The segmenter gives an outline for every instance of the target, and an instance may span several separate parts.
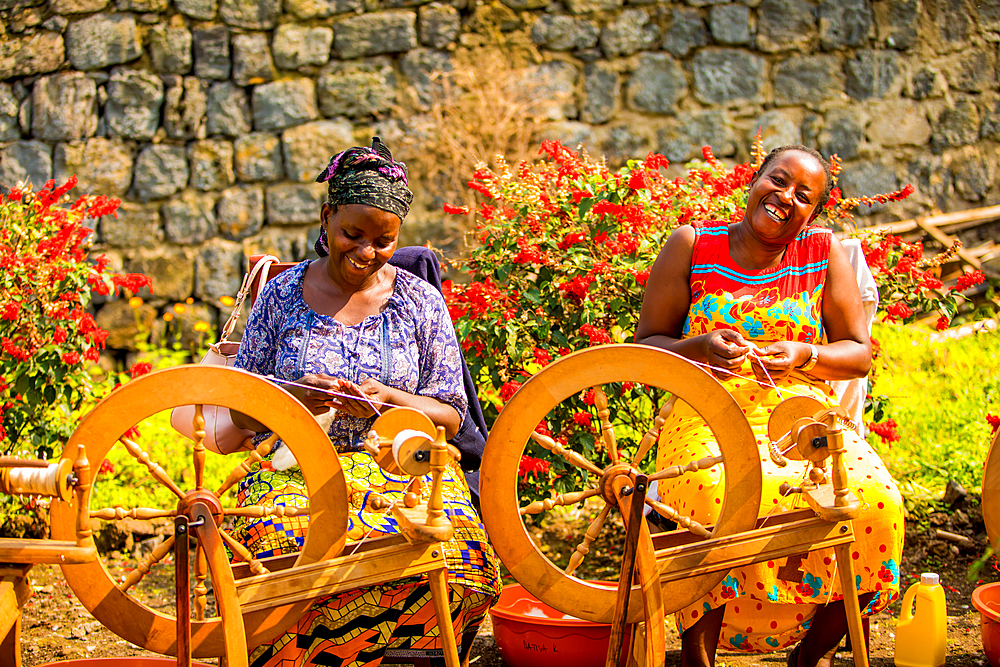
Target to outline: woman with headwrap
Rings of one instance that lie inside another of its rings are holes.
[[[320,257],[284,271],[265,285],[250,313],[236,362],[238,368],[358,398],[331,398],[329,393],[294,387],[290,389],[315,415],[337,410],[328,430],[348,482],[349,541],[399,532],[390,514],[371,510],[366,504],[372,492],[396,499],[409,479],[386,474],[361,445],[375,418],[371,405],[381,403],[419,408],[454,438],[468,404],[463,386],[461,352],[442,296],[432,286],[408,272],[388,264],[396,247],[400,226],[412,200],[405,169],[376,137],[371,148],[356,147],[335,155],[316,181],[328,183],[328,199],[320,209],[321,232],[315,248]],[[331,596],[318,601],[286,635],[251,652],[252,667],[298,667],[304,665],[378,665],[387,649],[440,649],[438,638],[424,631],[434,621],[429,586],[422,579],[412,579]],[[455,526],[455,537],[445,545],[455,637],[473,634],[499,593],[499,566],[472,505],[461,469],[451,464],[445,477],[445,511]],[[308,505],[306,490],[299,465],[279,447],[239,485],[238,504]],[[287,517],[238,521],[235,535],[257,558],[298,551],[302,545],[308,518]],[[267,438],[266,427],[236,413],[233,420]]]

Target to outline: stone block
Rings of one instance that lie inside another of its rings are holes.
[[[151,330],[155,321],[157,311],[146,303],[136,309],[132,309],[124,299],[116,299],[105,304],[97,311],[95,319],[98,325],[110,333],[105,343],[109,349],[136,351],[139,334]]]
[[[194,49],[194,67],[196,76],[209,79],[226,80],[230,78],[231,69],[229,31],[225,26],[215,25],[192,30]]]
[[[163,83],[159,77],[146,71],[117,68],[112,73],[107,87],[108,95],[104,118],[110,135],[141,141],[148,141],[152,139],[157,130],[164,93]]]
[[[397,100],[397,84],[395,71],[387,58],[382,57],[373,59],[356,61],[347,63],[333,62],[326,68],[317,80],[317,92],[319,105],[323,115],[327,117],[345,116],[355,118],[380,115],[390,110]]]
[[[208,93],[207,108],[207,130],[210,135],[238,136],[251,131],[251,121],[250,106],[246,91],[231,82],[227,81],[213,84]]]
[[[79,178],[78,192],[113,197],[121,197],[127,192],[131,184],[135,148],[129,144],[101,137],[95,137],[84,142],[62,143],[56,145],[54,157],[54,177],[58,182],[63,182],[74,174]]]
[[[963,98],[957,101],[954,106],[943,110],[932,124],[931,147],[937,152],[950,147],[957,147],[975,143],[979,137],[980,121],[980,114],[975,104],[970,100]]]
[[[997,70],[996,53],[995,48],[976,48],[969,46],[940,67],[952,89],[969,93],[979,93],[995,87]]]
[[[238,180],[243,182],[270,181],[280,180],[284,172],[281,141],[278,136],[266,133],[252,133],[238,137],[234,144],[235,173]]]
[[[625,0],[567,0],[567,8],[574,14],[579,14],[610,11],[622,7]]]
[[[239,290],[244,273],[245,258],[240,243],[216,239],[207,243],[199,252],[195,260],[195,297],[207,301],[212,301],[225,296],[234,296]]]
[[[921,15],[921,0],[885,0],[874,4],[877,31],[880,42],[891,48],[902,50],[911,49],[918,41]]]
[[[281,0],[220,0],[219,7],[219,16],[223,22],[230,26],[250,30],[272,30],[277,24],[277,19],[281,12]]]
[[[0,80],[23,76],[31,76],[55,71],[62,65],[65,57],[65,48],[63,36],[57,32],[44,31],[18,38],[8,38],[0,43]]]
[[[656,24],[651,22],[648,13],[641,9],[626,9],[613,21],[604,27],[600,39],[600,46],[605,55],[610,58],[630,55],[642,50],[649,49],[657,42],[659,35],[659,29]]]
[[[161,211],[163,217],[166,239],[172,243],[183,245],[196,245],[218,235],[218,224],[214,211],[217,197],[210,193],[204,193],[190,189],[186,189],[163,205]]]
[[[259,131],[279,130],[316,119],[320,115],[317,107],[315,85],[311,78],[302,77],[263,84],[253,88],[251,104],[254,130]]]
[[[437,2],[419,8],[418,15],[418,31],[420,43],[425,46],[437,49],[442,49],[454,42],[457,37],[461,27],[459,11],[455,7]]]
[[[417,48],[407,53],[401,60],[401,69],[415,95],[415,99],[418,105],[423,108],[429,108],[434,102],[442,100],[444,87],[444,77],[448,76],[453,69],[452,59],[449,53],[425,48]]]
[[[750,145],[759,128],[764,149],[768,152],[780,146],[792,144],[798,144],[802,142],[800,124],[792,118],[793,111],[771,110],[758,117],[750,129],[745,145]]]
[[[861,47],[866,45],[873,26],[873,17],[868,5],[868,0],[823,0],[819,7],[819,30],[821,47],[825,50],[833,50],[851,47]]]
[[[631,123],[615,123],[594,129],[598,148],[606,159],[610,167],[617,168],[621,166],[629,159],[643,159],[654,148],[650,128]]]
[[[807,0],[763,0],[758,8],[757,45],[759,50],[767,52],[777,52],[807,49],[814,38],[816,30],[816,8]]]
[[[235,181],[233,165],[234,149],[231,142],[220,140],[202,140],[191,143],[187,149],[190,168],[190,186],[203,191],[218,190],[231,186]]]
[[[21,100],[18,112],[18,123],[22,135],[30,134],[32,122],[33,102],[33,97],[28,95]]]
[[[586,123],[575,121],[559,121],[544,124],[538,134],[538,140],[557,140],[564,145],[570,147],[584,147],[596,145],[594,127]]]
[[[693,63],[695,94],[698,99],[707,104],[733,104],[746,103],[759,104],[764,102],[763,94],[767,79],[767,63],[765,59],[747,51],[721,48],[706,48],[696,54]]]
[[[613,66],[605,62],[596,62],[586,65],[584,72],[584,96],[580,115],[582,121],[590,123],[604,123],[611,119],[616,111],[621,91],[621,77]]]
[[[876,97],[883,97],[892,92],[901,83],[899,61],[899,57],[894,51],[878,50],[862,50],[855,53],[855,57],[845,63],[845,85],[846,91],[850,96],[860,100]]]
[[[319,26],[315,27],[297,24],[282,24],[275,32],[272,45],[273,51],[274,63],[278,68],[286,70],[295,70],[307,66],[323,66],[329,61],[333,37],[333,32],[331,28]]]
[[[845,197],[869,196],[896,191],[899,187],[899,181],[893,168],[889,165],[879,162],[863,161],[842,170],[838,183]],[[855,210],[861,214],[877,213],[886,210],[886,206],[882,204],[876,204],[870,207],[862,205]]]
[[[835,109],[828,112],[825,125],[819,134],[819,144],[821,152],[826,155],[838,154],[842,160],[852,160],[859,156],[861,144],[864,137],[864,123],[859,117],[860,113],[853,109]]]
[[[816,106],[825,101],[842,97],[844,89],[844,81],[838,58],[832,55],[816,55],[814,56],[792,56],[777,65],[774,70],[774,100],[776,105],[785,106],[802,104]]]
[[[312,225],[300,226],[265,226],[260,233],[243,241],[243,251],[246,256],[251,256],[255,254],[271,254],[285,261],[302,261],[308,257],[312,258],[316,257],[314,246],[320,228],[314,221]]]
[[[318,224],[320,208],[325,200],[327,188],[325,184],[282,184],[269,187],[266,194],[267,223],[274,225],[295,225]]]
[[[37,80],[32,89],[32,135],[37,139],[52,141],[72,141],[86,138],[94,135],[98,126],[97,103],[97,92],[95,81],[80,72],[67,72],[45,76]]]
[[[183,249],[163,248],[154,253],[144,252],[133,254],[127,264],[127,271],[141,273],[150,277],[153,283],[153,293],[157,299],[180,302],[192,295],[194,287],[194,261],[189,251]]]
[[[708,7],[710,8],[715,6],[727,4],[730,0],[687,0],[687,4],[694,7]],[[747,6],[755,6],[759,4],[759,0],[743,0]]]
[[[96,14],[80,20],[71,22],[67,29],[66,38],[67,57],[74,69],[84,71],[105,68],[112,65],[127,63],[142,56],[142,47],[135,19],[132,14],[121,14]]]
[[[867,130],[868,137],[873,142],[883,146],[896,146],[905,145],[924,146],[931,138],[931,128],[926,112],[922,107],[909,100],[900,99],[887,101],[872,109],[872,121]]]
[[[48,5],[49,9],[54,13],[60,15],[85,14],[90,14],[104,10],[108,4],[108,0],[49,0]]]
[[[750,22],[750,10],[746,5],[732,4],[722,4],[711,7],[709,11],[709,24],[713,39],[718,43],[725,45],[749,45],[751,41]]]
[[[626,95],[629,107],[644,112],[673,115],[676,111],[677,103],[687,94],[687,82],[680,62],[668,53],[644,53],[639,55],[638,66],[629,80]]]
[[[702,156],[702,148],[706,145],[710,145],[715,155],[721,157],[733,156],[736,152],[736,136],[724,112],[719,110],[683,112],[658,131],[657,138],[658,145],[656,150],[675,163],[682,163]]]
[[[970,146],[964,148],[959,156],[952,162],[951,169],[953,174],[955,191],[965,200],[971,202],[978,202],[983,200],[991,187],[995,176],[995,166],[992,160],[988,159],[980,149]]]
[[[188,185],[189,171],[184,147],[162,144],[148,145],[141,150],[136,158],[133,179],[133,190],[138,199],[145,201],[168,198]]]
[[[536,45],[556,51],[565,51],[589,49],[596,46],[601,31],[596,23],[588,19],[558,14],[544,13],[538,17],[531,30],[532,40]]]
[[[341,59],[351,59],[382,54],[405,52],[417,47],[416,14],[411,11],[389,11],[376,14],[366,14],[345,19],[334,24],[334,48]]]
[[[354,13],[363,11],[364,5],[364,0],[285,0],[284,7],[286,12],[290,13],[299,19],[324,18],[339,14]]]
[[[118,217],[106,216],[101,218],[99,229],[101,242],[115,248],[150,248],[155,247],[162,242],[162,233],[159,206],[154,204],[144,204],[124,200],[118,210]]]
[[[38,141],[17,141],[0,148],[0,185],[4,190],[22,181],[31,183],[35,191],[39,191],[52,176],[52,169],[51,148],[45,143]]]
[[[329,162],[331,156],[354,144],[353,127],[349,122],[328,121],[324,120],[305,124],[287,130],[282,134],[283,154],[287,179],[303,183],[313,182],[316,176]]]
[[[576,86],[579,73],[576,67],[564,61],[552,61],[527,68],[524,75],[514,83],[511,93],[516,99],[533,100],[538,102],[535,113],[536,117],[554,121],[576,118],[579,114],[576,97]]]
[[[117,7],[118,11],[129,12],[134,12],[139,14],[160,13],[164,12],[169,5],[169,0],[117,0]],[[140,17],[145,22],[149,24],[150,20]]]
[[[248,33],[234,36],[232,40],[233,68],[232,78],[239,85],[244,86],[272,81],[275,77],[275,71],[268,42],[268,36],[264,33]]]
[[[984,107],[981,116],[980,138],[985,139],[1000,140],[1000,100],[996,100],[991,107]]]
[[[222,192],[217,203],[217,219],[221,236],[230,240],[240,240],[256,234],[264,223],[264,196],[263,191],[260,187],[252,185],[238,185],[227,189]]]
[[[914,183],[917,189],[917,195],[934,203],[940,208],[944,208],[945,204],[953,193],[952,173],[943,165],[940,157],[922,153],[918,153],[916,158],[907,165],[906,181]]]
[[[975,15],[968,11],[964,0],[936,0],[933,14],[934,24],[941,41],[956,48],[966,48],[972,33],[975,29]]]
[[[926,67],[918,70],[912,74],[909,89],[909,95],[914,99],[919,100],[942,97],[945,93],[946,89],[946,85],[944,77],[941,73],[932,69]]]
[[[685,57],[692,50],[709,44],[708,32],[700,11],[691,8],[682,7],[673,9],[671,15],[672,19],[669,27],[666,32],[662,47],[676,57]]]
[[[150,58],[154,71],[165,74],[187,74],[191,72],[193,60],[192,51],[192,45],[193,41],[191,31],[182,25],[178,26],[160,24],[152,27],[148,34]]]
[[[14,94],[11,86],[6,83],[0,83],[0,141],[11,141],[20,139],[21,135],[19,123],[19,112],[20,104],[18,99]]]
[[[174,75],[167,78],[163,115],[163,124],[167,137],[174,139],[201,139],[207,135],[207,119],[208,87],[206,83],[196,77],[182,77]]]
[[[185,15],[194,19],[205,21],[210,21],[216,18],[218,7],[218,0],[174,0],[174,4],[178,11]]]

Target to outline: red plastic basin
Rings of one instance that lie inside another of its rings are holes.
[[[980,613],[980,624],[982,644],[990,667],[1000,667],[1000,583],[991,583],[979,587],[973,592],[972,599],[973,604]]]
[[[37,667],[172,667],[176,667],[177,663],[176,658],[149,657],[106,657],[102,658],[92,658],[76,659],[44,664]],[[192,667],[213,667],[207,663],[192,661]]]
[[[505,585],[498,604],[490,610],[495,640],[505,663],[513,667],[603,667],[607,653],[611,626],[583,620],[563,613],[544,604],[517,584]],[[620,665],[625,665],[631,640],[633,626],[629,624],[626,628]]]

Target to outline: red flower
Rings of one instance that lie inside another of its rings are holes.
[[[669,162],[666,157],[661,154],[649,152],[644,161],[646,168],[653,171],[657,171],[661,168],[665,170],[669,167]]]
[[[75,351],[71,351],[62,354],[61,358],[64,363],[68,365],[74,365],[80,362],[81,358],[80,354]]]
[[[114,472],[114,466],[109,460],[105,459],[101,462],[99,468],[99,473],[104,473],[109,474]]]
[[[922,289],[938,289],[943,287],[943,282],[928,273],[925,273],[919,285]]]
[[[499,392],[501,398],[505,403],[508,402],[522,385],[520,382],[512,380],[502,385]]]
[[[152,371],[152,364],[144,362],[136,362],[130,369],[130,375],[131,379],[135,379]]]
[[[991,434],[995,434],[1000,428],[1000,416],[995,415],[991,413],[987,413],[986,419],[989,424],[991,428]]]
[[[592,426],[592,415],[588,412],[577,412],[573,414],[573,422],[577,425],[581,426],[588,427]]]
[[[470,211],[468,207],[464,206],[456,206],[446,203],[443,206],[444,212],[448,214],[459,215],[468,215]]]
[[[588,324],[585,324],[580,327],[580,333],[588,338],[591,346],[595,345],[611,343],[611,337],[606,331]]]
[[[616,242],[619,252],[626,254],[634,254],[638,252],[640,248],[640,242],[638,238],[626,233],[619,233],[616,238]]]
[[[615,204],[606,200],[602,200],[593,206],[592,211],[595,215],[600,217],[610,213],[612,216],[618,216],[621,212],[623,207],[619,204]]]
[[[60,344],[66,341],[68,335],[66,330],[60,326],[56,326],[53,335],[53,339],[55,343]]]
[[[966,273],[959,277],[956,284],[956,288],[960,291],[963,291],[969,288],[984,282],[986,278],[983,272],[978,270]]]
[[[910,317],[913,313],[912,309],[906,304],[901,302],[897,302],[888,306],[886,310],[888,319],[893,320],[904,320]]]
[[[586,235],[582,232],[571,232],[564,237],[563,240],[558,243],[558,248],[564,251],[576,244],[582,242]]]
[[[593,276],[587,275],[577,276],[559,285],[559,290],[581,303],[587,298],[590,284],[594,281]]]
[[[551,354],[547,351],[536,346],[533,350],[533,354],[535,359],[540,365],[544,366],[551,362]]]
[[[645,286],[649,278],[650,274],[650,269],[645,269],[635,273],[635,279],[637,284],[641,286]]]
[[[836,187],[831,190],[830,197],[828,201],[825,206],[828,208],[833,208],[842,197],[842,190],[838,187]]]
[[[579,204],[584,198],[590,198],[594,195],[586,191],[582,190],[571,190],[571,196],[575,204]]]
[[[945,315],[941,315],[938,319],[935,326],[938,331],[942,331],[947,329],[950,324],[950,318]]]
[[[13,321],[17,319],[20,312],[20,303],[12,301],[4,305],[2,314],[0,316],[4,320]]]
[[[83,354],[83,358],[88,361],[95,363],[99,360],[100,356],[99,349],[95,346],[91,346],[85,350]]]
[[[634,171],[629,180],[629,187],[634,190],[648,189],[648,182],[643,172],[639,171]]]
[[[887,444],[892,442],[899,441],[900,437],[897,431],[898,424],[893,419],[889,419],[881,423],[868,423],[869,429],[880,437],[883,443]]]
[[[527,479],[528,475],[532,474],[536,475],[541,474],[543,475],[549,472],[551,464],[548,460],[536,458],[526,455],[522,455],[519,464],[518,474],[523,480]]]
[[[493,199],[494,196],[487,186],[476,181],[468,181],[468,187],[478,192],[484,196],[489,199]]]
[[[594,396],[594,392],[593,388],[589,388],[584,394],[582,401],[587,405],[594,405],[595,400]]]

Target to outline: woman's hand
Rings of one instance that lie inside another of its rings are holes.
[[[811,349],[807,343],[788,341],[778,341],[765,347],[757,348],[756,355],[752,355],[751,363],[756,377],[761,382],[768,383],[768,376],[773,381],[785,377],[792,371],[804,365],[811,356]]]
[[[337,391],[342,394],[350,395],[357,398],[339,397],[333,399],[333,407],[360,418],[367,418],[376,415],[372,405],[382,411],[382,405],[388,402],[390,388],[376,380],[369,378],[358,384],[340,379]]]
[[[334,398],[326,391],[337,391],[341,380],[324,374],[309,374],[298,378],[295,382],[302,385],[308,385],[316,390],[292,385],[284,385],[285,389],[294,396],[314,415],[322,414],[328,411],[330,407],[334,407]]]
[[[710,366],[725,369],[735,373],[743,364],[750,349],[750,345],[738,332],[731,330],[722,329],[710,332],[704,336],[704,356],[706,361]],[[713,373],[720,377],[728,377],[727,373],[719,373],[713,367]]]

